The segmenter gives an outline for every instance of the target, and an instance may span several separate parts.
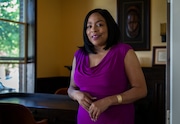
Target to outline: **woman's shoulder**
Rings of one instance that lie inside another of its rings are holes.
[[[118,47],[122,49],[124,48],[125,49],[132,49],[132,48],[129,44],[123,43],[118,43],[117,46]]]
[[[124,43],[119,43],[115,45],[112,51],[115,51],[113,52],[121,55],[121,56],[125,56],[130,49],[134,49],[128,44]]]
[[[76,50],[75,55],[76,56],[83,55],[81,54],[85,55],[86,53],[83,48],[78,48],[80,49]]]
[[[118,43],[116,46],[117,49],[121,51],[126,51],[126,52],[131,49],[133,49],[129,44],[123,43]]]

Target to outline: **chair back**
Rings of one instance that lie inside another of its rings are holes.
[[[0,103],[0,124],[37,124],[37,123],[34,118],[31,112],[28,108],[24,106],[19,104],[9,103]]]
[[[69,89],[66,87],[62,88],[58,88],[60,89],[56,90],[54,94],[55,94],[68,95],[67,90]]]

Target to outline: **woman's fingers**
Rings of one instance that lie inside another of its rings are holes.
[[[93,105],[91,105],[89,109],[89,115],[93,121],[96,121],[98,118],[100,114],[100,112],[97,107],[96,107]]]
[[[90,107],[92,102],[91,99],[90,99],[87,97],[85,97],[82,101],[82,106],[88,111],[89,111],[89,107]]]

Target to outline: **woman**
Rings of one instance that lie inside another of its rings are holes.
[[[121,43],[119,41],[120,32],[118,26],[111,15],[107,10],[101,9],[94,9],[88,13],[85,19],[84,24],[83,36],[84,40],[84,46],[79,49],[75,54],[72,67],[70,85],[68,89],[68,93],[71,98],[79,103],[79,106],[77,118],[77,123],[80,124],[134,124],[134,111],[133,102],[137,100],[146,96],[147,91],[146,86],[145,79],[138,60],[133,49],[129,45]]]

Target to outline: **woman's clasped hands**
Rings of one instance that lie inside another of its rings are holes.
[[[88,111],[90,117],[92,121],[97,121],[97,120],[102,112],[104,112],[108,107],[108,105],[106,101],[105,103],[105,98],[103,99],[97,100],[97,98],[96,97],[92,97],[90,94],[83,92],[78,92],[78,96],[77,94],[78,97],[76,99],[81,106],[87,111]]]

